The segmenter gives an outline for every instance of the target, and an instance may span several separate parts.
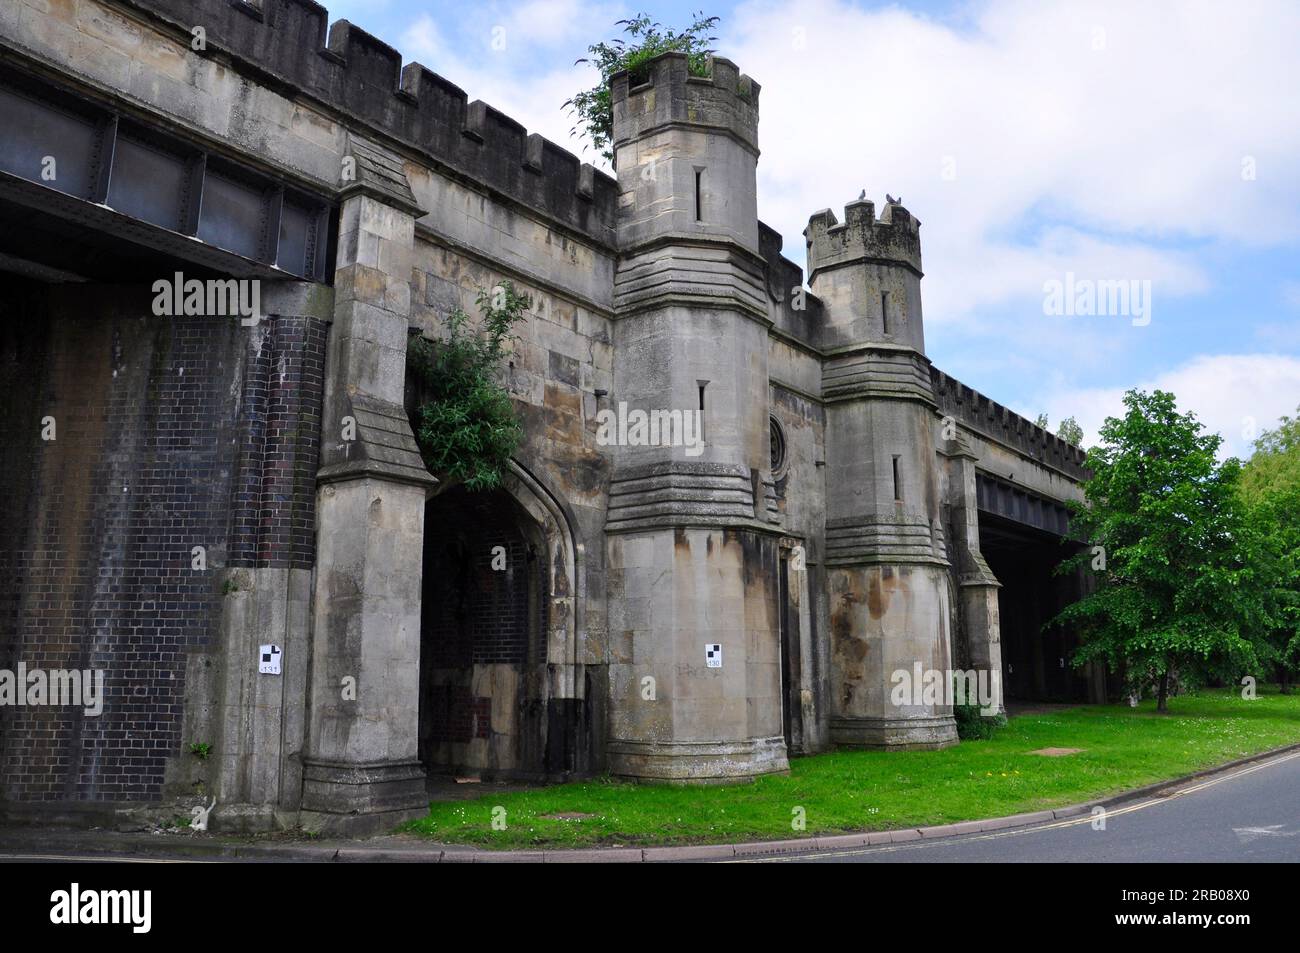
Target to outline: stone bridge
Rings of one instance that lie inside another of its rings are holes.
[[[442,777],[558,779],[602,773],[667,783],[744,781],[831,746],[936,747],[957,741],[949,702],[890,697],[894,672],[971,667],[1002,673],[1010,698],[1096,698],[1105,673],[1076,674],[1066,663],[1071,634],[1039,629],[1083,582],[1049,574],[1067,549],[1067,501],[1079,498],[1082,453],[933,368],[924,349],[919,223],[902,205],[860,201],[808,220],[806,277],[755,213],[760,85],[719,56],[707,77],[688,76],[684,56],[669,53],[612,82],[617,177],[599,171],[352,25],[309,0],[9,0],[0,9],[0,502],[0,669],[95,669],[108,675],[102,715],[72,705],[0,708],[0,806],[6,812],[112,817],[217,796],[214,828],[375,827],[415,813]],[[427,471],[410,422],[422,397],[406,366],[410,336],[440,337],[448,314],[508,279],[532,298],[502,376],[525,433],[501,488],[474,494]],[[698,415],[704,449],[601,437],[599,416],[628,411]]]

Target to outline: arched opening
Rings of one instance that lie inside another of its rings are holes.
[[[1020,702],[1050,701],[1054,702],[1081,701],[1089,699],[1089,679],[1071,664],[1076,645],[1074,634],[1060,627],[1046,624],[1078,596],[1080,581],[1075,575],[1058,576],[1055,568],[1072,553],[1072,548],[1061,544],[1060,538],[992,514],[980,513],[980,549],[1000,585],[998,597],[1003,689],[1006,700]]]
[[[539,779],[545,775],[548,695],[547,646],[550,586],[546,535],[518,502],[504,490],[473,493],[456,486],[432,498],[426,506],[422,596],[419,755],[431,777],[450,773],[486,778]]]

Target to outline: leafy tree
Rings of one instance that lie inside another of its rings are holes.
[[[1048,414],[1044,413],[1039,413],[1034,421],[1036,426],[1047,430],[1049,424]]]
[[[1248,513],[1250,564],[1261,592],[1261,606],[1252,631],[1261,663],[1277,668],[1283,693],[1289,693],[1293,673],[1300,668],[1300,418],[1282,417],[1278,429],[1264,432],[1255,442],[1255,452],[1243,468],[1240,492]]]
[[[1238,671],[1256,662],[1252,644],[1240,634],[1245,622],[1259,614],[1258,588],[1252,585],[1244,540],[1244,515],[1237,489],[1240,464],[1233,458],[1220,465],[1215,458],[1222,438],[1206,433],[1192,414],[1178,414],[1173,395],[1158,390],[1150,394],[1133,390],[1124,395],[1125,416],[1108,418],[1101,430],[1101,443],[1088,451],[1087,466],[1093,473],[1084,485],[1086,504],[1073,506],[1073,526],[1093,545],[1065,562],[1065,572],[1081,565],[1093,565],[1099,576],[1096,591],[1064,609],[1052,622],[1076,625],[1083,639],[1074,664],[1101,659],[1136,676],[1158,680],[1158,711],[1166,713],[1172,675],[1182,683],[1194,682],[1211,662],[1233,664]]]
[[[531,299],[518,293],[511,282],[505,281],[491,291],[481,290],[476,298],[482,317],[482,331],[472,329],[469,316],[458,307],[447,318],[447,338],[437,341],[415,338],[408,349],[408,361],[420,386],[421,402],[418,407],[416,437],[427,467],[442,481],[463,483],[471,492],[498,487],[510,461],[524,434],[508,392],[495,379],[508,343],[516,338],[511,329],[531,306]]]
[[[1249,547],[1249,568],[1252,584],[1258,591],[1249,631],[1261,666],[1274,668],[1279,673],[1282,693],[1289,694],[1293,673],[1300,668],[1300,486],[1291,486],[1274,491],[1246,503],[1247,527],[1244,538]]]
[[[1065,418],[1059,425],[1057,433],[1059,437],[1065,440],[1075,446],[1081,446],[1084,438],[1082,427],[1077,422],[1073,416]]]
[[[1300,407],[1297,407],[1297,417],[1282,416],[1278,427],[1274,430],[1265,430],[1254,443],[1255,451],[1244,468],[1242,476],[1242,488],[1248,499],[1256,500],[1267,493],[1278,489],[1300,485]]]
[[[616,38],[608,42],[599,42],[588,47],[589,57],[580,58],[575,62],[595,64],[601,74],[600,84],[576,94],[563,104],[576,116],[575,134],[580,129],[588,135],[595,147],[612,165],[614,161],[612,145],[613,125],[609,84],[613,75],[624,70],[636,71],[651,59],[665,52],[675,51],[689,54],[688,68],[692,75],[707,76],[711,70],[709,59],[714,50],[709,46],[717,39],[711,32],[721,18],[695,13],[693,23],[682,32],[666,29],[644,12],[617,23],[629,39]]]

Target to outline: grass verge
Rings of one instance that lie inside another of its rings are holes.
[[[405,829],[441,841],[500,849],[733,842],[943,824],[1065,806],[1176,777],[1300,740],[1300,694],[1283,696],[1270,688],[1248,702],[1236,691],[1211,691],[1170,699],[1171,714],[1157,715],[1151,702],[1138,706],[1092,706],[1016,717],[990,740],[964,742],[946,750],[915,752],[840,751],[792,760],[790,773],[735,786],[687,787],[630,784],[604,778],[465,801],[432,803],[429,815],[410,823]],[[1081,748],[1082,752],[1058,758],[1029,753],[1048,747]],[[493,811],[504,807],[505,829],[493,830]],[[801,808],[807,829],[792,828]],[[576,818],[546,818],[558,814],[590,815]]]

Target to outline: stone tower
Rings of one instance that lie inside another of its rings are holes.
[[[942,673],[951,668],[951,584],[945,540],[935,431],[938,420],[924,344],[920,291],[921,266],[919,222],[892,200],[877,219],[872,201],[848,204],[842,225],[828,209],[813,215],[805,232],[810,287],[824,304],[823,396],[827,404],[826,533],[831,645],[831,740],[837,744],[876,747],[939,747],[958,740],[950,707],[910,696],[901,704],[893,695],[896,671],[915,681],[916,667]]]
[[[605,409],[692,415],[702,418],[703,446],[616,445],[607,521],[611,656],[610,770],[618,775],[659,780],[728,781],[787,769],[781,710],[781,677],[776,575],[778,544],[768,445],[768,320],[756,212],[758,86],[725,59],[714,59],[709,77],[691,76],[684,53],[659,56],[640,74],[618,74],[612,84],[615,159],[621,196],[617,221],[613,385]]]

